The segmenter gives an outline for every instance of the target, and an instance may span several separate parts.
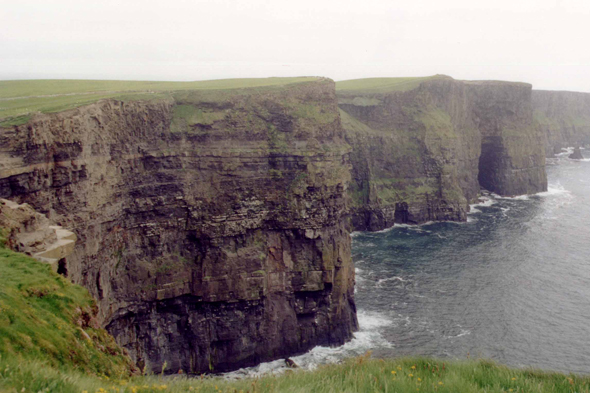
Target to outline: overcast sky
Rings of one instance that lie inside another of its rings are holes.
[[[0,79],[66,78],[156,80],[197,80],[242,77],[321,75],[337,80],[367,77],[446,74],[458,79],[494,79],[531,82],[537,89],[590,91],[590,1],[586,0],[306,0],[166,0],[0,0]]]

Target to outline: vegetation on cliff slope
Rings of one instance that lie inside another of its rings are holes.
[[[314,81],[317,77],[301,77],[297,78],[266,78],[230,79],[188,82],[125,81],[87,80],[30,80],[0,81],[0,125],[5,127],[27,123],[30,118],[30,114],[36,112],[50,113],[63,111],[92,103],[102,99],[117,99],[123,101],[132,101],[162,99],[170,97],[172,92],[192,90],[221,90],[255,88],[262,88]]]
[[[0,392],[108,392],[129,393],[154,392],[415,392],[589,392],[590,378],[527,370],[515,370],[486,361],[447,362],[428,359],[407,359],[387,360],[371,359],[367,356],[347,360],[342,364],[322,366],[311,372],[292,370],[282,375],[232,381],[215,378],[188,378],[184,376],[132,375],[130,362],[104,330],[91,327],[92,300],[86,290],[53,273],[47,265],[20,254],[0,248],[0,371]]]
[[[23,255],[0,247],[0,357],[3,362],[10,360],[20,363],[41,362],[48,367],[65,368],[91,374],[128,375],[131,369],[130,361],[107,332],[93,324],[94,302],[85,288],[72,284],[66,279],[50,270],[50,266]]]

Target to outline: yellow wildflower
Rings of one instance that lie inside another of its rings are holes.
[[[410,369],[416,369],[416,366],[414,365],[410,367],[412,368]]]
[[[439,380],[438,385],[443,385],[443,383],[444,382],[440,381]]]
[[[421,380],[422,382],[421,378],[416,379],[420,382]]]
[[[413,377],[413,374],[408,374],[409,377]]]
[[[514,381],[518,378],[513,377],[511,380]]]
[[[395,375],[396,373],[396,371],[391,371],[391,373]]]
[[[402,367],[400,366],[397,367],[398,370],[402,370]]]

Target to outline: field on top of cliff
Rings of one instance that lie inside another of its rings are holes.
[[[415,89],[422,83],[429,80],[438,79],[451,79],[451,77],[443,75],[433,75],[435,76],[419,77],[408,77],[374,78],[366,78],[340,81],[336,82],[336,90],[341,93],[349,91],[356,93],[385,93],[397,91],[407,91]]]
[[[30,113],[39,112],[47,113],[58,112],[92,103],[102,99],[114,98],[124,101],[151,100],[169,97],[170,93],[175,91],[198,90],[228,90],[275,87],[318,80],[319,78],[313,77],[279,78],[268,78],[230,79],[188,82],[130,81],[86,80],[28,80],[0,81],[0,126],[8,126],[24,124],[28,121]]]

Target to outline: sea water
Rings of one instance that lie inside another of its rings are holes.
[[[570,160],[566,154],[548,160],[547,170],[549,182],[548,192],[508,199],[487,193],[471,210],[467,223],[438,222],[417,226],[398,225],[380,232],[357,232],[352,234],[353,258],[356,268],[355,294],[360,328],[351,342],[336,348],[317,347],[306,354],[292,358],[303,368],[312,369],[319,364],[333,362],[371,350],[374,357],[427,356],[449,359],[486,358],[512,366],[590,374],[590,159]],[[284,360],[279,360],[233,373],[227,376],[256,375],[284,370]]]

